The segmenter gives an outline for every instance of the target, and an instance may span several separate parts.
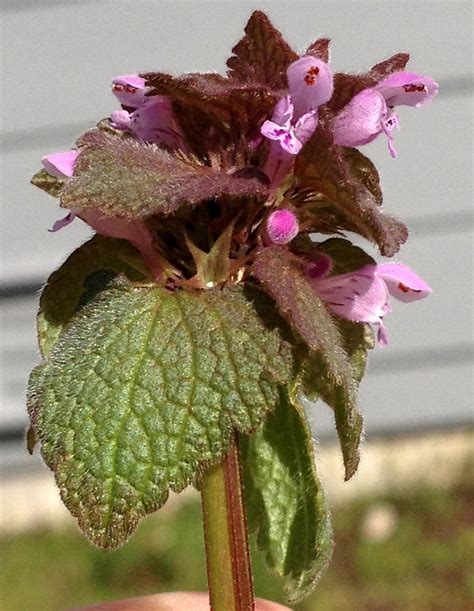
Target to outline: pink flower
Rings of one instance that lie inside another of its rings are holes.
[[[321,60],[311,56],[304,56],[290,65],[287,71],[289,94],[294,105],[294,118],[297,119],[308,112],[317,110],[318,107],[329,101],[333,92],[333,78],[331,70],[328,64]]]
[[[297,217],[292,211],[285,209],[279,209],[281,210],[276,210],[269,215],[266,224],[266,235],[270,242],[278,244],[286,244],[295,238],[299,231],[299,225]]]
[[[384,316],[391,311],[389,295],[401,301],[406,303],[424,298],[431,292],[431,288],[411,269],[400,263],[390,263],[379,265],[368,265],[354,272],[338,275],[329,276],[332,264],[328,257],[322,255],[320,259],[308,264],[306,273],[313,288],[318,295],[332,311],[342,318],[353,321],[369,323],[377,326],[377,338],[380,344],[388,345],[388,338],[383,321]]]
[[[132,243],[139,251],[156,280],[160,279],[163,269],[158,253],[154,250],[154,240],[151,231],[142,220],[131,220],[121,217],[104,216],[99,210],[89,209],[87,210],[72,210],[62,219],[55,222],[51,231],[56,232],[72,222],[78,216],[98,233],[108,237],[125,239]],[[47,172],[53,176],[67,179],[73,176],[75,164],[81,151],[71,150],[44,156],[42,160],[43,165]]]
[[[289,170],[293,163],[295,157],[314,132],[317,125],[317,112],[313,110],[305,114],[293,125],[294,107],[289,95],[279,100],[274,110],[272,120],[265,121],[261,128],[261,134],[272,141],[270,151],[263,170],[269,178],[272,185],[276,186]]]
[[[392,108],[396,105],[406,105],[419,107],[431,101],[438,91],[438,85],[431,78],[407,72],[398,72],[385,79],[374,87],[363,90],[350,101],[335,118],[332,125],[335,143],[344,146],[357,146],[369,143],[377,137],[380,133],[384,132],[388,139],[389,150],[393,158],[397,155],[394,148],[392,131],[394,127],[399,125],[398,117]]]
[[[112,91],[126,109],[115,111],[111,114],[110,120],[115,128],[131,132],[138,138],[147,142],[162,144],[172,149],[185,149],[184,139],[174,116],[171,99],[165,96],[147,96],[148,89],[143,78],[133,75],[124,75],[114,79],[112,85]]]
[[[143,105],[147,100],[146,94],[149,90],[145,85],[145,79],[136,75],[122,75],[113,79],[112,86],[112,91],[118,99],[121,105],[133,109],[137,108]]]
[[[261,128],[262,135],[273,141],[277,141],[282,149],[291,155],[295,155],[299,153],[303,145],[308,141],[315,130],[317,125],[317,114],[315,110],[310,111],[300,117],[300,119],[293,125],[294,106],[289,95],[279,101],[274,110],[272,120],[265,121]]]
[[[81,152],[77,150],[69,150],[61,152],[55,153],[48,155],[42,157],[42,163],[45,170],[52,176],[60,178],[68,178],[73,176],[74,168],[77,158]],[[77,214],[73,209],[64,217],[56,221],[53,225],[52,229],[48,230],[51,232],[56,232],[68,225],[74,220]]]

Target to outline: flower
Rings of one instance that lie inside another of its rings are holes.
[[[365,89],[355,96],[351,100],[334,119],[332,125],[335,143],[344,146],[357,146],[369,143],[377,137],[380,133],[384,132],[388,139],[388,147],[393,158],[397,155],[394,148],[392,131],[394,127],[399,125],[399,118],[392,108],[397,105],[406,105],[419,107],[431,101],[438,91],[438,85],[429,77],[403,71],[392,74],[374,87]]]
[[[264,122],[261,128],[262,135],[271,140],[277,141],[282,149],[291,155],[295,155],[299,153],[303,145],[308,141],[315,130],[317,125],[317,112],[312,110],[301,116],[295,124],[293,124],[294,106],[289,95],[279,101],[275,107],[272,119]]]
[[[132,243],[139,251],[147,264],[155,279],[159,279],[163,270],[160,258],[154,247],[154,241],[152,233],[143,220],[129,220],[125,218],[116,216],[105,216],[97,209],[79,210],[72,209],[65,217],[55,222],[51,231],[56,232],[72,222],[78,216],[98,233],[108,237],[125,239]],[[76,162],[80,152],[76,150],[63,151],[42,157],[43,166],[50,175],[69,180],[73,175]]]
[[[285,209],[280,209],[272,212],[269,216],[266,223],[266,235],[271,242],[278,244],[286,244],[295,238],[299,231],[299,225],[297,217],[292,211]]]
[[[279,100],[276,106],[271,120],[265,121],[261,128],[261,134],[272,141],[271,149],[263,169],[273,186],[277,185],[289,170],[294,160],[294,156],[298,154],[304,145],[311,137],[316,129],[318,121],[318,106],[328,101],[332,95],[333,89],[333,77],[328,64],[311,56],[306,56],[290,64],[287,71],[288,87],[288,95]]]
[[[388,345],[388,338],[383,321],[384,316],[391,311],[389,295],[405,303],[418,300],[427,296],[433,290],[413,270],[401,263],[390,263],[379,265],[367,265],[357,271],[339,275],[329,276],[332,266],[331,259],[323,254],[320,258],[308,264],[306,268],[306,274],[314,290],[332,311],[342,318],[352,321],[370,323],[377,327],[377,338],[380,344]]]
[[[145,79],[137,75],[123,75],[114,78],[112,84],[112,91],[118,99],[121,105],[133,109],[137,108],[143,105],[147,100],[146,96],[148,89],[145,85]]]
[[[72,177],[76,161],[80,153],[78,150],[66,150],[68,151],[59,152],[48,155],[42,157],[42,163],[45,170],[52,176],[60,178],[67,178]],[[53,226],[49,231],[52,232],[56,232],[68,225],[74,220],[77,215],[76,211],[72,210],[64,217],[56,221]]]
[[[333,78],[331,70],[328,64],[321,60],[311,56],[305,56],[294,62],[288,67],[287,74],[289,94],[294,105],[294,118],[297,119],[308,112],[313,111],[323,104],[329,101],[333,92]]]
[[[110,119],[112,124],[115,128],[130,132],[138,138],[147,142],[162,144],[172,149],[185,149],[184,140],[173,113],[171,99],[165,96],[147,96],[149,89],[145,85],[145,80],[141,77],[133,75],[123,75],[114,79],[112,83],[112,90],[124,108],[112,113]]]

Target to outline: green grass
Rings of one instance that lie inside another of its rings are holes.
[[[474,543],[473,512],[474,492],[465,485],[452,491],[420,490],[410,494],[361,499],[334,510],[335,551],[332,563],[311,598],[296,607],[299,611],[466,611],[474,609]],[[169,590],[206,590],[206,577],[199,505],[193,502],[184,504],[175,512],[159,513],[145,520],[132,540],[119,551],[94,550],[76,530],[47,531],[0,538],[0,608],[4,611],[53,611],[103,601]],[[381,502],[391,505],[398,517],[394,531],[381,542],[366,536],[362,527],[368,510]],[[256,595],[284,602],[280,585],[266,570],[261,554],[253,550]]]

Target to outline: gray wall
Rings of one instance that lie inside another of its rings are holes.
[[[71,147],[76,136],[117,107],[108,85],[115,74],[156,69],[175,72],[203,70],[223,71],[231,47],[238,39],[251,10],[263,7],[295,47],[301,49],[321,34],[332,37],[332,69],[358,72],[397,51],[411,51],[410,69],[434,76],[440,83],[440,96],[424,109],[400,108],[401,133],[396,135],[397,159],[389,157],[383,139],[363,149],[381,169],[386,209],[401,216],[412,229],[411,239],[399,255],[435,288],[431,298],[411,305],[394,304],[394,312],[386,319],[392,345],[387,349],[373,351],[368,376],[363,384],[361,402],[366,415],[368,436],[379,431],[461,424],[472,416],[473,399],[472,236],[472,2],[366,2],[213,2],[155,1],[74,2],[17,0],[0,2],[2,13],[2,195],[1,242],[2,337],[2,411],[0,433],[25,425],[24,390],[28,370],[37,360],[34,324],[36,296],[27,294],[23,286],[39,284],[90,232],[79,220],[55,235],[46,231],[61,214],[54,199],[28,185],[31,176],[40,166],[40,155]],[[311,408],[312,417],[323,434],[330,427],[327,411]]]

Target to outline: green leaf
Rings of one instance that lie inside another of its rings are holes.
[[[61,205],[66,208],[80,210],[98,210],[107,216],[120,216],[133,219],[146,217],[154,214],[169,215],[185,204],[194,205],[215,197],[228,196],[238,198],[266,195],[267,189],[259,180],[235,177],[208,167],[189,163],[152,144],[148,144],[127,138],[120,138],[97,130],[86,133],[78,142],[81,152],[75,166],[74,176],[65,185],[61,198]]]
[[[44,363],[33,371],[29,384],[28,402],[31,421],[46,463],[54,472],[63,500],[89,539],[98,546],[112,547],[122,544],[133,531],[143,516],[158,509],[166,501],[169,489],[178,491],[197,480],[203,468],[220,460],[226,451],[233,429],[248,434],[261,424],[278,397],[278,385],[287,382],[293,374],[293,360],[290,348],[282,336],[282,321],[275,317],[273,306],[263,292],[238,287],[196,292],[179,291],[172,293],[160,287],[139,287],[117,281],[109,284],[78,311],[59,337]]]
[[[255,258],[254,269],[255,275],[265,289],[275,300],[281,313],[304,340],[311,351],[317,351],[326,364],[329,375],[335,384],[350,387],[352,383],[353,373],[346,354],[343,349],[336,322],[304,276],[302,265],[285,247],[278,245],[273,245],[259,250]]]
[[[250,525],[258,531],[258,546],[265,552],[268,564],[284,581],[285,590],[291,604],[299,601],[311,592],[330,558],[332,550],[332,535],[329,513],[325,502],[323,490],[318,478],[314,458],[314,449],[311,434],[302,407],[296,403],[292,404],[285,389],[280,389],[280,399],[274,411],[262,427],[248,438],[242,439],[242,450],[246,503]]]
[[[357,407],[357,396],[358,384],[364,375],[367,357],[367,349],[373,347],[373,335],[369,326],[364,324],[341,320],[339,324],[340,332],[344,342],[345,353],[349,355],[355,380],[350,386],[334,385],[327,371],[327,367],[319,355],[315,354],[310,355],[304,368],[304,374],[302,378],[301,390],[307,397],[314,400],[321,397],[334,411],[335,421],[342,452],[345,468],[345,480],[350,479],[357,470],[360,459],[360,445],[363,433],[363,417]]]
[[[63,265],[50,276],[41,296],[37,322],[39,344],[43,357],[48,354],[64,328],[69,322],[78,309],[88,289],[90,293],[92,287],[85,284],[86,280],[91,274],[107,270],[116,274],[124,274],[131,280],[138,281],[147,279],[147,273],[144,267],[143,261],[137,250],[128,241],[109,238],[96,235],[70,255]]]
[[[274,89],[286,89],[287,83],[286,70],[291,63],[299,58],[283,38],[281,34],[273,25],[265,13],[257,10],[253,12],[245,28],[245,36],[232,48],[233,55],[227,61],[230,78],[240,82],[265,84]]]
[[[54,197],[58,197],[61,193],[65,183],[64,179],[50,175],[45,169],[41,169],[32,177],[31,182],[33,185],[41,189],[46,192],[50,195]]]

